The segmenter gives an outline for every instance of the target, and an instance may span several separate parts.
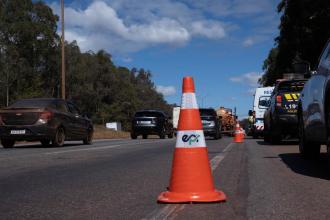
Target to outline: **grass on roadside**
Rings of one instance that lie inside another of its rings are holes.
[[[109,129],[102,125],[94,125],[94,133],[93,138],[96,139],[108,139],[125,138],[129,138],[131,133],[122,131],[117,131],[110,129]]]

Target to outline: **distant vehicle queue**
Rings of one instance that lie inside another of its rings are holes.
[[[323,144],[327,145],[327,150],[330,155],[330,40],[321,54],[317,71],[310,71],[308,63],[295,63],[295,73],[283,74],[283,79],[277,80],[274,87],[257,88],[254,95],[253,109],[249,111],[247,134],[256,138],[263,136],[265,142],[276,144],[287,138],[299,137],[299,151],[304,158],[317,158],[320,153],[320,146]],[[73,103],[65,100],[53,98],[20,99],[8,107],[0,110],[0,138],[3,148],[12,148],[17,141],[40,141],[43,146],[49,146],[62,147],[65,140],[82,140],[84,144],[92,144],[94,128],[91,120],[76,107]],[[158,135],[161,139],[172,138],[176,133],[180,111],[180,107],[173,107],[172,118],[162,111],[154,110],[144,110],[136,112],[132,120],[131,133],[131,138],[136,139],[140,134],[144,140],[150,135]],[[236,113],[226,107],[221,107],[217,110],[213,109],[200,109],[200,115],[205,135],[218,139],[224,134],[233,135],[237,119]]]
[[[271,87],[257,88],[254,96],[253,109],[249,111],[248,123],[249,124],[247,133],[255,138],[259,136],[263,136],[265,142],[273,144],[279,143],[283,138],[299,138],[299,152],[305,158],[317,158],[320,154],[320,147],[322,144],[327,145],[327,153],[330,154],[330,42],[329,40],[320,57],[319,64],[316,71],[310,71],[308,63],[304,62],[295,64],[295,73],[291,74],[284,74],[282,79],[277,80],[275,87]]]

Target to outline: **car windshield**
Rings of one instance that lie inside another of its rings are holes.
[[[270,104],[270,96],[262,96],[259,98],[259,102],[258,104],[259,108],[268,108]]]
[[[281,92],[299,92],[303,89],[305,82],[306,81],[289,81],[287,82],[282,82],[279,84],[278,91]]]
[[[137,112],[135,115],[135,117],[163,117],[163,114],[159,112],[152,112],[147,111],[143,112]]]
[[[34,99],[29,99],[25,100],[21,100],[17,101],[13,104],[8,107],[12,108],[44,108],[50,106],[53,102],[52,100],[48,100]]]
[[[203,116],[216,116],[216,112],[212,109],[200,109],[200,115]]]

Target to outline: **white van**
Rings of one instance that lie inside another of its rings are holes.
[[[260,88],[257,88],[254,95],[253,110],[254,114],[253,115],[254,121],[253,125],[251,129],[251,135],[256,139],[259,135],[263,135],[264,127],[264,114],[268,107],[270,102],[270,98],[272,93],[274,89],[274,87],[264,87]]]

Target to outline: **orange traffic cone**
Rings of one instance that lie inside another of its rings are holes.
[[[235,129],[234,138],[234,142],[237,143],[243,143],[244,135],[242,131],[241,130],[239,123],[237,123]]]
[[[226,197],[223,192],[215,190],[210,166],[208,158],[208,154],[203,131],[198,107],[195,94],[194,82],[192,77],[185,77],[183,80],[183,93],[178,126],[176,146],[172,166],[172,172],[168,191],[161,193],[158,198],[158,202],[169,203],[196,202],[216,202],[225,201]]]

